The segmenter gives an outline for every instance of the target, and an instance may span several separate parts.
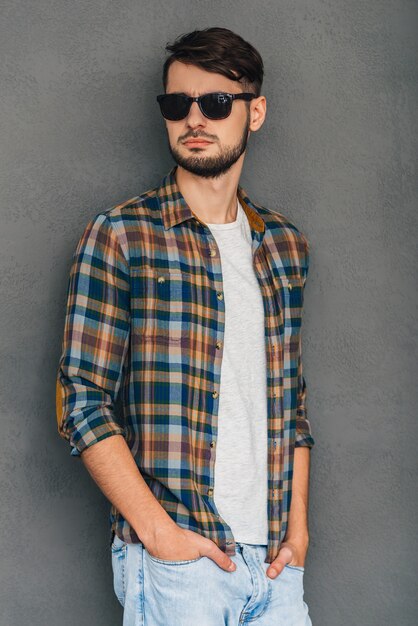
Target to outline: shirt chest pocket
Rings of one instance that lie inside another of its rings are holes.
[[[283,305],[284,308],[288,309],[288,314],[290,318],[296,317],[300,317],[303,305],[304,287],[304,278],[300,275],[295,275],[293,276],[289,276],[285,278],[280,278],[280,286],[279,290]]]
[[[274,297],[272,303],[272,311],[278,321],[279,333],[284,334],[287,341],[297,339],[300,332],[304,297],[304,289],[305,279],[301,274],[296,275],[280,276],[275,276],[274,281]],[[276,341],[279,342],[279,337],[275,337]]]
[[[190,308],[193,303],[193,277],[191,273],[175,269],[160,269],[147,266],[132,267],[130,272],[131,288],[131,315],[132,333],[138,338],[166,342],[177,342],[190,334]]]

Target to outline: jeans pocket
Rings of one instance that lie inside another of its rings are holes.
[[[304,573],[304,569],[306,569],[302,566],[297,566],[286,564],[285,563],[285,567],[298,571],[302,573]]]
[[[148,556],[150,560],[155,562],[161,564],[172,566],[184,565],[194,563],[202,559],[202,556],[197,557],[197,558],[185,560],[170,560],[162,559],[158,557],[156,557],[150,554],[148,550],[145,550],[146,555]]]
[[[111,557],[113,576],[113,586],[116,597],[122,606],[124,607],[126,590],[125,579],[125,573],[127,550],[127,544],[116,535],[111,545]]]

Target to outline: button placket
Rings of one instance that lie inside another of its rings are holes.
[[[205,225],[203,235],[207,241],[207,252],[208,268],[216,275],[222,276],[221,260],[219,250],[216,241],[209,228]],[[223,351],[223,337],[220,330],[220,338],[216,339],[215,345],[214,362],[214,381],[219,388]],[[235,541],[232,535],[232,531],[226,522],[219,513],[214,513],[214,518],[222,524],[225,531],[231,538],[226,541],[226,553],[232,555],[235,551]],[[216,434],[213,434],[214,438],[210,441],[209,446],[212,451],[209,461],[209,469],[210,479],[213,486],[214,469],[215,458]],[[222,279],[214,281],[214,288],[216,291],[216,297],[219,302],[224,302],[224,294],[222,290]],[[214,401],[212,429],[213,433],[217,433],[218,415],[218,403]],[[225,318],[224,310],[221,305],[218,309],[218,328],[223,327]],[[214,491],[214,487],[208,486],[206,492],[207,497],[212,498]],[[219,394],[218,389],[212,389],[212,396],[214,400],[218,400]],[[216,509],[212,501],[212,506]]]

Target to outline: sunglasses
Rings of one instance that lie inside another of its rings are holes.
[[[237,99],[249,101],[257,96],[252,93],[242,93],[234,94],[222,92],[206,93],[198,97],[193,97],[182,94],[173,93],[158,95],[156,98],[159,103],[163,118],[173,121],[183,120],[189,113],[192,103],[197,102],[203,115],[212,120],[218,120],[226,118],[230,115],[233,101]]]

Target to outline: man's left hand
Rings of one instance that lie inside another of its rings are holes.
[[[274,578],[282,572],[286,564],[298,567],[304,567],[308,545],[306,541],[298,541],[294,540],[287,540],[282,542],[278,555],[269,566],[266,573],[270,578]]]

